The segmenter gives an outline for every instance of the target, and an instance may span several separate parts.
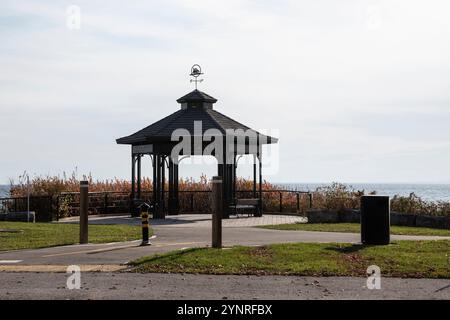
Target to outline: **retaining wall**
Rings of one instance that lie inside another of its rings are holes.
[[[450,229],[450,217],[436,216],[419,215],[407,214],[395,212],[391,212],[390,219],[390,224],[398,226],[423,227],[442,229]],[[313,209],[315,210],[308,210],[306,213],[308,219],[308,223],[360,223],[360,210],[331,211],[327,210]]]

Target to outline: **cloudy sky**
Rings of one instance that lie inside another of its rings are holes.
[[[200,63],[205,71],[204,81],[199,88],[218,99],[216,109],[254,128],[279,131],[279,170],[265,178],[278,182],[405,182],[450,183],[450,3],[446,1],[385,0],[245,1],[110,1],[0,1],[0,185],[26,171],[36,175],[59,174],[77,169],[78,174],[91,173],[97,178],[128,178],[130,169],[130,147],[115,145],[115,139],[129,134],[179,109],[175,100],[192,89],[188,75],[191,64]],[[212,174],[214,169],[193,165],[182,168],[181,175],[197,177],[202,173]],[[81,29],[74,29],[70,19],[69,5],[77,5],[81,12]],[[249,175],[244,166],[240,175]]]

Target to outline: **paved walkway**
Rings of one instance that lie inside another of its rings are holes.
[[[181,215],[162,220],[150,221],[156,237],[152,239],[152,246],[139,247],[140,241],[131,241],[118,243],[75,245],[29,250],[20,250],[0,253],[0,271],[11,270],[11,265],[69,265],[73,264],[82,265],[120,265],[143,256],[179,249],[194,247],[205,247],[211,244],[211,221],[209,215]],[[302,217],[294,216],[267,216],[259,218],[244,218],[224,220],[223,227],[223,246],[244,245],[252,246],[276,243],[297,242],[310,242],[325,243],[329,242],[356,243],[360,242],[360,235],[351,233],[270,230],[252,227],[257,225],[287,223],[299,221]],[[114,217],[90,217],[90,224],[120,223],[139,224],[139,218],[132,218],[125,216],[118,216]],[[427,240],[450,239],[450,237],[412,236],[403,236],[393,235],[391,240]],[[63,223],[76,223],[75,219],[69,219]]]
[[[277,299],[285,300],[290,299],[450,299],[450,281],[443,279],[413,279],[381,278],[381,290],[367,290],[365,278],[351,277],[306,277],[284,276],[254,276],[171,274],[145,274],[122,272],[120,273],[81,273],[81,288],[77,290],[70,290],[66,289],[67,274],[57,273],[0,273],[0,299],[156,299],[160,300],[171,299]]]
[[[222,225],[224,228],[233,227],[252,227],[264,225],[289,224],[306,222],[307,218],[296,215],[269,215],[269,214],[262,217],[249,217],[241,215],[238,217],[232,216],[231,218],[222,220]],[[191,226],[196,228],[201,227],[206,227],[211,228],[211,214],[182,214],[184,215],[172,216],[167,216],[167,218],[162,220],[150,220],[150,224],[154,227],[162,226],[181,227]],[[127,215],[119,215],[115,216],[92,216],[88,219],[90,224],[121,224],[140,225],[142,219],[138,218],[132,218]],[[78,223],[78,217],[72,217],[70,218],[63,219],[58,223]]]

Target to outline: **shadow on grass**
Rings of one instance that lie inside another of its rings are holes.
[[[343,247],[338,245],[332,246],[331,246],[324,249],[329,250],[345,254],[353,253],[358,252],[364,249],[372,247],[377,247],[374,245],[354,244],[351,244],[353,245]]]
[[[162,259],[174,259],[190,253],[198,252],[203,251],[208,249],[210,248],[188,248],[190,249],[178,250],[162,254],[156,254],[150,257],[148,257],[142,258],[136,261],[130,262],[130,265],[138,266],[149,262],[153,262]]]

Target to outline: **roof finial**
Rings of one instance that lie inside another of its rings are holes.
[[[190,76],[194,77],[194,79],[191,79],[190,82],[195,82],[195,88],[197,91],[197,83],[203,81],[203,79],[198,79],[198,77],[204,73],[201,72],[201,68],[198,64],[194,64],[191,68],[191,72]]]

